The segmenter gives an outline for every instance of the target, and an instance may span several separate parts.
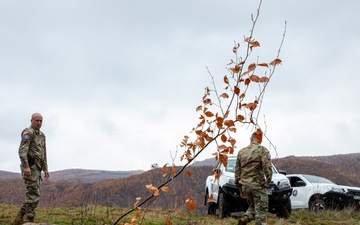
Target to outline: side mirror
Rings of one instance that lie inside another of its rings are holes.
[[[301,187],[306,186],[306,183],[304,181],[300,180],[295,182],[296,187]]]

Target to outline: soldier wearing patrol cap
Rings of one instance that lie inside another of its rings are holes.
[[[266,225],[268,208],[268,197],[266,192],[266,188],[270,184],[272,177],[271,157],[269,152],[265,147],[260,145],[262,138],[262,132],[259,130],[251,135],[250,141],[250,145],[240,150],[237,157],[235,173],[235,181],[240,191],[241,197],[246,198],[249,206],[243,217],[239,220],[238,225],[246,224],[255,218],[255,225]]]
[[[43,170],[45,179],[49,178],[46,150],[46,139],[44,133],[40,131],[42,124],[43,119],[42,115],[38,113],[34,113],[31,118],[31,126],[23,130],[21,134],[21,141],[19,149],[19,155],[21,163],[21,172],[25,183],[26,189],[26,195],[25,200],[13,222],[14,225],[18,225],[22,224],[27,221],[30,222],[34,222],[35,210],[39,202],[40,198],[40,185],[42,180],[41,173]],[[26,215],[26,221],[23,220],[24,215]]]

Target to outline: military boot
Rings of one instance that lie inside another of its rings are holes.
[[[16,225],[22,225],[24,223],[23,218],[23,216],[26,214],[24,213],[20,211],[19,211],[17,215],[13,221],[13,223],[11,224]]]
[[[249,221],[250,223],[249,217],[245,215],[245,216],[240,219],[239,218],[238,225],[246,225]]]

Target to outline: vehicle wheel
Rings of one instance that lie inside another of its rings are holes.
[[[208,202],[207,200],[209,197],[207,192],[206,195],[205,199],[206,203],[206,211],[207,215],[215,215],[216,213],[216,204],[213,202]]]
[[[230,208],[229,203],[227,199],[227,197],[224,192],[220,192],[222,193],[219,193],[218,205],[219,213],[219,218],[225,218],[229,216],[230,214]]]
[[[315,212],[322,212],[326,210],[326,205],[324,201],[325,200],[319,199],[321,198],[316,198],[316,199],[310,202],[309,205],[309,210]]]
[[[291,201],[289,197],[286,202],[283,202],[279,204],[278,212],[276,213],[277,217],[287,219],[290,217],[291,213]]]

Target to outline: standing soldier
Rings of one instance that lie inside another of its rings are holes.
[[[251,136],[250,141],[250,145],[240,150],[237,157],[235,175],[235,181],[240,190],[241,197],[246,198],[249,206],[243,217],[239,220],[238,225],[242,225],[246,224],[252,220],[256,220],[256,225],[266,225],[268,208],[268,197],[266,192],[266,188],[270,184],[272,177],[271,157],[269,152],[265,147],[260,145],[262,138],[262,134],[259,129],[258,132],[254,132]]]
[[[30,222],[34,222],[35,210],[39,202],[40,198],[40,185],[42,180],[41,175],[41,171],[43,171],[45,175],[43,176],[47,179],[49,177],[46,152],[46,142],[44,133],[40,131],[42,124],[43,119],[42,115],[38,113],[34,113],[31,118],[31,126],[23,130],[21,134],[21,141],[19,149],[19,154],[21,165],[20,165],[23,178],[25,182],[26,190],[26,195],[25,200],[13,222],[14,225],[19,225],[24,223],[23,217],[26,213],[27,221]]]

